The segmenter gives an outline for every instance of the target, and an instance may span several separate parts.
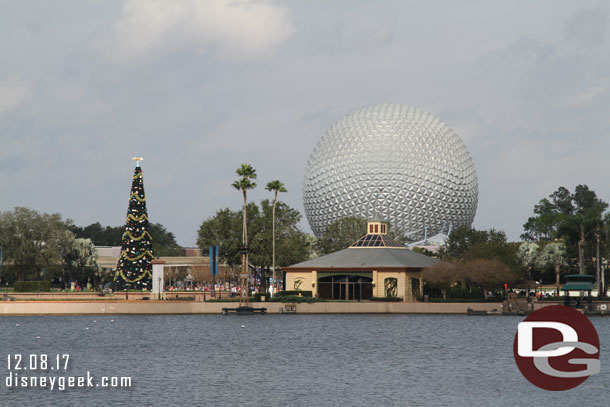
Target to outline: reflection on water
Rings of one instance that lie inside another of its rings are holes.
[[[0,317],[1,369],[0,406],[119,405],[304,406],[450,406],[569,405],[606,406],[610,404],[610,361],[608,349],[610,345],[610,318],[591,318],[600,335],[602,372],[575,389],[565,392],[547,392],[534,387],[520,375],[512,357],[512,343],[520,317],[497,317],[418,315],[306,315],[218,316]],[[130,389],[72,389],[61,392],[42,389],[6,389],[4,381],[7,374],[6,357],[16,353],[70,354],[69,375],[80,375],[90,371],[93,376],[131,376],[133,384]]]

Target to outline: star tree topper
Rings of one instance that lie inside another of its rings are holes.
[[[134,156],[132,159],[136,161],[136,167],[139,167],[140,165],[140,161],[144,160],[142,156]]]

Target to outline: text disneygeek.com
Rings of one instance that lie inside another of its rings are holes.
[[[94,376],[88,371],[83,375],[64,375],[70,360],[70,354],[58,354],[54,355],[40,354],[25,355],[21,354],[8,354],[7,363],[8,374],[1,383],[8,389],[29,388],[39,388],[63,391],[67,389],[86,388],[128,388],[132,386],[132,379],[128,376]],[[61,375],[36,375],[28,374],[29,372],[46,373],[55,372]]]

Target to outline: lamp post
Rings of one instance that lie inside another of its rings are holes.
[[[240,277],[240,307],[245,307],[249,306],[248,292],[249,290],[249,268],[247,263],[248,261],[248,246],[244,244],[241,248],[241,253],[242,263]]]
[[[602,257],[600,260],[601,265],[600,270],[600,274],[598,297],[603,299],[606,295],[605,276],[605,272],[609,264],[609,260]]]

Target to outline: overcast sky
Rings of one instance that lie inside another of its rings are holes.
[[[235,170],[242,162],[253,164],[259,175],[259,187],[249,195],[254,202],[273,197],[263,186],[272,179],[281,179],[289,190],[281,199],[303,212],[302,193],[303,173],[309,154],[328,127],[348,113],[373,104],[389,102],[410,105],[431,112],[457,131],[473,156],[479,180],[479,201],[474,227],[503,229],[511,239],[517,239],[535,204],[562,184],[572,190],[578,184],[586,184],[610,203],[610,28],[610,3],[602,1],[288,1],[168,0],[42,1],[0,0],[0,212],[22,205],[43,212],[58,212],[82,226],[98,221],[105,225],[124,225],[134,163],[130,157],[141,153],[149,217],[174,232],[180,244],[194,246],[199,225],[221,208],[239,209],[242,195],[229,185],[236,179]],[[311,231],[304,218],[303,230]]]

